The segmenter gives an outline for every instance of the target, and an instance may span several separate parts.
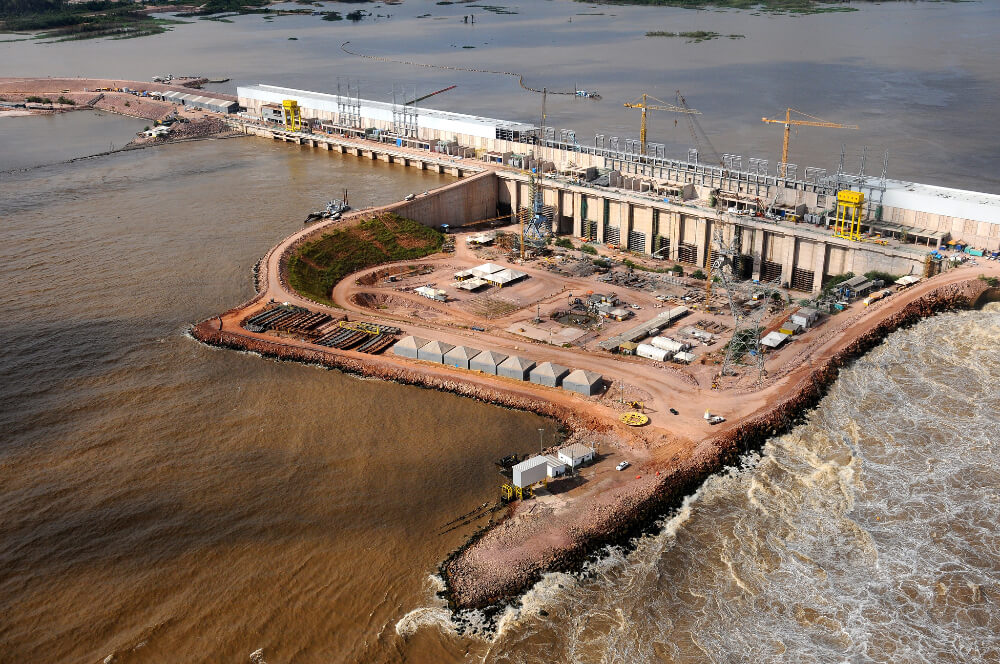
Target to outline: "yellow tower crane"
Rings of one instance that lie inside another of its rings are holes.
[[[859,129],[858,125],[849,125],[836,123],[825,121],[792,108],[786,108],[786,115],[785,119],[777,119],[761,118],[764,123],[780,123],[784,124],[784,135],[779,176],[784,177],[788,161],[789,139],[792,125],[799,126],[809,126],[848,129]],[[791,120],[791,112],[799,114],[812,120]]]
[[[640,153],[645,155],[646,151],[647,123],[647,110],[656,110],[686,114],[702,114],[697,110],[671,104],[650,95],[643,93],[640,101],[629,103],[627,102],[623,105],[628,108],[632,108],[641,109],[640,144]],[[652,105],[647,102],[648,98],[660,104],[661,105]]]

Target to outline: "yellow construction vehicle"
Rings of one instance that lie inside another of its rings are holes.
[[[640,142],[640,153],[645,155],[646,151],[647,123],[647,110],[656,110],[681,113],[686,114],[701,114],[697,110],[671,104],[642,92],[641,101],[623,103],[625,107],[632,108],[641,109]],[[650,105],[647,99],[650,99],[662,105]]]
[[[777,119],[761,118],[764,123],[779,123],[784,124],[784,137],[783,141],[781,162],[778,175],[783,178],[786,174],[785,171],[788,159],[790,131],[792,125],[799,126],[809,126],[835,128],[850,129],[859,129],[858,125],[849,125],[830,122],[815,117],[791,108],[786,108],[786,115],[785,119]],[[791,115],[792,111],[799,114],[812,120],[792,120]]]

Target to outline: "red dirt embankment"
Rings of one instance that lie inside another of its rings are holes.
[[[539,523],[545,519],[511,519],[479,531],[470,541],[451,555],[440,567],[452,608],[480,608],[514,597],[532,586],[546,572],[578,569],[588,555],[608,543],[621,542],[647,527],[699,487],[707,477],[736,462],[747,451],[759,447],[767,438],[788,430],[802,419],[806,411],[817,404],[842,367],[880,343],[889,333],[946,309],[972,307],[991,290],[986,282],[971,276],[968,280],[940,286],[862,331],[851,335],[837,351],[818,363],[788,391],[788,397],[715,439],[699,444],[692,454],[658,477],[648,476],[629,485],[593,497],[591,504],[578,511],[578,517],[557,529]]]

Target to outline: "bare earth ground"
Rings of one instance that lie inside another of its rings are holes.
[[[466,385],[472,394],[500,393],[529,402],[543,401],[552,404],[577,424],[573,439],[598,445],[602,461],[584,471],[568,492],[557,483],[536,499],[515,504],[507,516],[446,564],[445,573],[455,606],[478,606],[511,596],[566,551],[613,528],[621,519],[653,496],[672,476],[718,462],[718,441],[739,430],[744,421],[761,416],[798,393],[816,368],[837,355],[841,350],[912,304],[945,287],[976,283],[977,274],[1000,276],[1000,266],[995,261],[951,270],[866,307],[858,303],[797,338],[785,348],[770,355],[767,380],[760,391],[738,386],[709,387],[718,367],[712,364],[667,368],[643,359],[618,357],[586,346],[567,348],[541,343],[506,330],[534,317],[534,304],[561,304],[569,294],[609,288],[588,278],[558,278],[535,264],[513,265],[530,275],[521,285],[490,292],[523,306],[489,321],[468,311],[462,304],[476,295],[461,293],[455,302],[438,303],[407,290],[426,283],[447,287],[454,271],[483,262],[483,257],[467,247],[462,234],[456,236],[456,254],[435,256],[406,264],[431,266],[432,272],[389,284],[370,277],[385,266],[361,271],[341,281],[331,293],[336,308],[318,304],[291,292],[283,275],[283,260],[292,248],[338,224],[357,223],[361,213],[352,218],[305,228],[282,241],[261,260],[257,298],[207,324],[237,337],[264,343],[276,341],[269,333],[255,334],[240,327],[241,321],[276,300],[358,319],[397,325],[407,334],[506,353],[600,372],[611,385],[605,396],[588,398],[565,391],[414,360],[329,349],[320,352],[354,360],[377,374],[392,375],[392,370],[414,371],[430,384]],[[615,398],[621,384],[628,395],[641,395],[652,420],[645,428],[628,428],[617,420],[623,406]],[[638,321],[662,312],[652,294],[618,289],[620,296],[643,307]],[[705,410],[724,415],[728,421],[713,428],[702,418]],[[297,339],[281,338],[281,345],[316,351],[317,347]],[[634,464],[626,473],[611,470],[623,458]],[[619,327],[635,325],[635,318]],[[470,330],[471,324],[486,330]],[[367,217],[381,210],[368,210]]]
[[[54,111],[78,110],[89,107],[128,116],[154,120],[158,120],[183,107],[173,103],[135,96],[127,93],[105,92],[95,92],[97,88],[107,87],[154,91],[176,91],[198,94],[198,90],[180,85],[187,79],[176,79],[176,83],[167,84],[117,79],[67,78],[0,78],[0,100],[22,102],[27,96],[41,96],[53,99],[63,96],[76,102],[76,106],[54,104]],[[192,119],[208,116],[219,117],[215,114],[193,110],[183,109],[183,115]],[[236,101],[235,96],[211,92],[211,96]],[[34,112],[53,112],[39,109]]]

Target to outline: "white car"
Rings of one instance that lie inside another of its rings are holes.
[[[626,460],[621,462],[616,466],[616,470],[618,471],[622,471],[629,467],[630,466],[630,462]]]

